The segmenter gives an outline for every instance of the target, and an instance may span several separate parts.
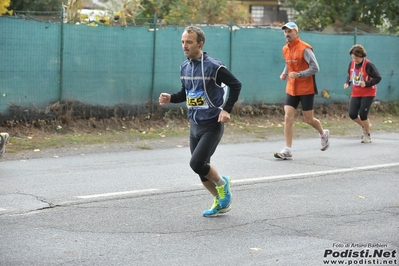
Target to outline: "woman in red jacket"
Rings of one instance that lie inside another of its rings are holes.
[[[371,105],[376,95],[377,87],[376,85],[381,81],[381,77],[377,69],[371,61],[366,58],[366,51],[362,45],[356,44],[350,49],[349,54],[351,55],[352,59],[349,65],[347,81],[344,85],[344,89],[347,89],[352,83],[352,91],[349,106],[349,115],[351,119],[362,127],[363,131],[361,143],[371,143],[370,130],[371,125],[368,116]]]

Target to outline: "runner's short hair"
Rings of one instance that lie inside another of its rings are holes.
[[[356,57],[360,57],[362,58],[366,57],[366,52],[365,48],[361,45],[360,44],[356,44],[352,46],[349,52],[350,55],[352,55],[352,54],[356,56]]]
[[[204,44],[205,42],[205,34],[202,30],[201,28],[194,26],[189,26],[185,28],[185,31],[189,33],[196,33],[197,35],[197,43],[203,42]]]

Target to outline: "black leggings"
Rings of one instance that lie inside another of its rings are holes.
[[[210,158],[214,153],[223,135],[224,131],[224,123],[214,122],[209,124],[203,125],[198,125],[190,121],[190,147],[191,155],[190,166],[194,172],[198,174],[202,182],[209,181],[205,176],[209,173],[210,167]]]
[[[368,114],[370,110],[371,105],[373,101],[374,97],[351,97],[349,105],[349,116],[352,120],[357,119],[359,115],[361,121],[364,121],[368,119]]]

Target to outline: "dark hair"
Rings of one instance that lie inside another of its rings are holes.
[[[352,55],[352,54],[356,56],[356,57],[360,57],[362,58],[366,57],[366,52],[365,48],[361,45],[360,44],[356,44],[352,46],[349,52],[350,55]]]
[[[205,42],[205,34],[199,27],[193,26],[189,26],[185,28],[185,31],[189,33],[196,33],[197,35],[197,43],[203,42],[204,44]]]

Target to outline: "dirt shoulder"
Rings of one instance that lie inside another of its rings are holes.
[[[111,153],[121,151],[164,149],[179,147],[188,147],[188,139],[189,127],[188,118],[179,110],[169,111],[161,114],[124,118],[115,118],[101,119],[97,118],[85,119],[78,118],[62,123],[58,120],[14,121],[3,122],[1,130],[9,133],[11,137],[10,143],[7,147],[7,152],[3,160],[24,160],[42,157],[58,157],[103,152]],[[282,106],[272,105],[257,105],[253,106],[238,107],[233,110],[231,122],[225,125],[225,132],[221,143],[236,143],[284,140],[283,129],[284,116]],[[324,128],[328,128],[333,137],[356,136],[360,135],[360,127],[347,117],[347,106],[342,104],[319,106],[315,109],[315,115],[322,123]],[[394,109],[397,105],[384,105],[376,103],[369,115],[372,125],[372,132],[397,132],[399,128],[399,118]],[[294,128],[294,139],[316,137],[318,133],[304,122],[300,111],[297,112]]]

